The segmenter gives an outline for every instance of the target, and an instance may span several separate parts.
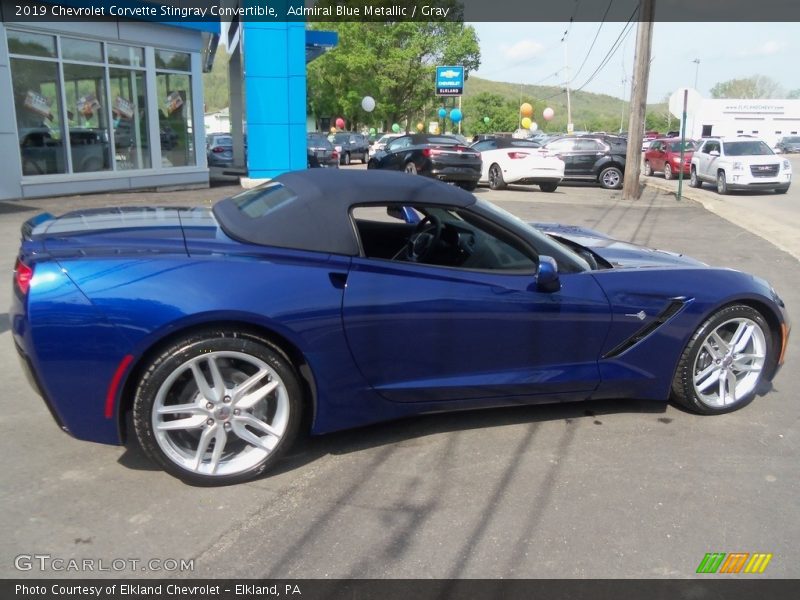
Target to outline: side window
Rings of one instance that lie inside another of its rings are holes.
[[[416,205],[412,207],[401,207],[385,205],[373,205],[366,207],[355,207],[352,214],[364,257],[469,270],[485,270],[534,273],[538,264],[533,254],[521,241],[478,216],[463,209]]]
[[[720,144],[717,142],[707,142],[704,152],[709,154],[713,151],[720,152]]]
[[[594,152],[601,151],[601,144],[595,140],[591,139],[579,139],[575,141],[575,151],[580,152]]]
[[[652,142],[650,148],[650,150],[655,151],[661,151],[662,149],[662,143],[660,142]]]
[[[497,145],[495,140],[484,140],[479,142],[473,146],[473,149],[479,152],[488,151],[486,150],[496,149]]]
[[[574,141],[570,139],[561,139],[548,144],[547,149],[554,152],[569,152],[573,150],[574,145]]]
[[[391,152],[395,151],[400,150],[409,146],[411,141],[410,137],[404,136],[391,141],[387,146],[386,149]]]

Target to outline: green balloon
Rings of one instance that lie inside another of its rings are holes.
[[[369,130],[369,134],[371,135],[375,135],[376,133],[376,129],[373,127],[372,126]]]
[[[399,124],[395,123],[392,126],[392,130],[394,133],[398,133],[400,131],[400,127]]]
[[[487,126],[491,121],[491,119],[487,116],[486,115],[483,119],[483,121]]]

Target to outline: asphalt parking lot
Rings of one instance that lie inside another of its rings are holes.
[[[93,573],[105,577],[165,575],[140,566],[149,559],[193,559],[195,568],[182,576],[249,578],[429,578],[692,577],[706,552],[770,552],[774,557],[762,577],[798,577],[797,542],[800,537],[797,465],[800,443],[798,403],[800,346],[796,332],[791,340],[787,362],[770,393],[739,412],[719,417],[699,417],[669,405],[630,400],[499,409],[422,417],[314,438],[303,438],[272,475],[244,485],[207,489],[190,487],[154,468],[136,447],[121,448],[76,441],[61,432],[23,377],[12,345],[7,314],[0,314],[0,380],[7,391],[0,397],[0,439],[6,461],[0,477],[0,577],[85,577],[85,573],[15,569],[16,556],[42,554],[65,559],[142,560],[134,571]],[[684,252],[710,263],[749,271],[770,280],[785,300],[795,324],[800,322],[800,262],[788,253],[693,201],[677,202],[672,195],[648,187],[640,201],[624,202],[620,194],[586,186],[561,186],[553,195],[518,187],[504,192],[477,191],[524,219],[581,224],[633,242]],[[232,192],[232,186],[184,192],[93,196],[0,203],[0,260],[9,288],[20,223],[38,211],[110,204],[202,204]]]

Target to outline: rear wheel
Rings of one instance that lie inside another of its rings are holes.
[[[599,181],[602,187],[606,189],[618,189],[622,186],[623,174],[619,168],[615,167],[607,167],[600,172]]]
[[[697,175],[696,166],[691,166],[689,186],[695,188],[702,188],[702,183]]]
[[[506,188],[506,184],[503,175],[502,170],[498,164],[495,163],[490,166],[488,176],[490,189],[495,190],[501,190]]]
[[[758,391],[768,365],[772,365],[774,351],[769,326],[761,313],[746,305],[733,305],[720,310],[705,321],[697,330],[687,345],[680,359],[672,385],[672,396],[675,401],[690,410],[704,414],[718,414],[732,411],[742,407],[752,401]]]
[[[540,190],[544,192],[550,193],[555,192],[559,184],[550,182],[548,183],[543,183],[539,184]]]
[[[134,425],[137,437],[145,453],[172,475],[194,485],[224,485],[242,482],[257,476],[274,464],[296,436],[302,406],[301,391],[296,374],[284,354],[259,337],[228,331],[208,331],[189,336],[173,344],[147,366],[137,388],[133,409]]]
[[[720,170],[717,175],[716,184],[718,194],[723,195],[727,194],[728,190],[725,173],[724,171]]]
[[[673,178],[673,174],[671,166],[667,163],[664,168],[664,176],[665,180],[672,180]]]
[[[416,175],[418,172],[416,166],[413,162],[410,162],[406,164],[405,169],[404,169],[406,173]]]

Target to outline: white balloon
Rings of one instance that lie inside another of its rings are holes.
[[[534,132],[538,130],[538,125],[536,122],[532,122],[532,123],[529,128],[531,132]]]
[[[369,96],[365,96],[362,100],[361,105],[364,111],[371,112],[375,109],[376,103],[373,97]]]
[[[550,121],[554,116],[554,110],[550,107],[546,107],[543,112],[543,116],[545,120]]]

